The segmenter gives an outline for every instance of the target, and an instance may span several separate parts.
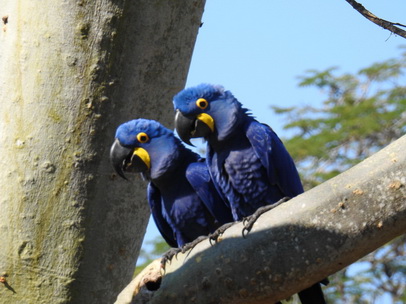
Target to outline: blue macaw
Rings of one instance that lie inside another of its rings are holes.
[[[226,201],[230,204],[234,220],[239,220],[252,214],[260,207],[276,203],[284,197],[293,197],[304,192],[296,167],[281,141],[270,127],[255,120],[234,96],[220,86],[203,84],[196,87],[183,90],[174,97],[174,103],[176,114],[175,122],[177,131],[182,140],[190,144],[190,138],[197,137],[204,137],[207,141],[207,162],[214,181]]]
[[[260,208],[281,202],[284,198],[297,196],[303,192],[301,181],[293,160],[276,134],[270,127],[255,120],[235,97],[221,86],[205,84],[183,90],[176,95],[173,100],[175,111],[175,125],[177,132],[182,140],[190,145],[190,138],[203,137],[207,142],[207,163],[211,176],[216,187],[225,202],[230,205],[234,220],[240,220],[252,215]],[[302,303],[325,303],[319,283],[299,293]]]
[[[141,172],[144,178],[148,180],[147,196],[153,218],[162,236],[171,247],[181,247],[193,241],[200,236],[204,236],[213,232],[222,224],[232,221],[231,213],[218,194],[211,180],[207,167],[197,154],[186,148],[179,139],[175,137],[173,132],[154,120],[137,119],[125,123],[119,126],[116,132],[116,137],[110,151],[110,159],[116,171],[121,177],[125,178],[124,171],[131,172]]]

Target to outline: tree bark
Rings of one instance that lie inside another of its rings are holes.
[[[0,274],[4,278],[0,287],[1,303],[111,303],[131,277],[146,227],[149,212],[146,199],[144,182],[138,178],[129,182],[117,179],[107,158],[117,125],[127,120],[142,117],[159,120],[170,128],[173,117],[172,96],[183,88],[203,10],[204,0],[177,0],[173,1],[139,0],[52,1],[0,0],[0,14],[2,18],[0,65],[0,196]]]
[[[218,243],[212,247],[207,239],[185,254],[178,254],[166,267],[165,274],[159,279],[150,268],[143,278],[138,278],[121,293],[115,304],[142,303],[198,303],[211,304],[246,303],[244,304],[274,303],[304,289],[354,262],[398,236],[406,232],[406,135],[366,160],[342,174],[262,215],[246,238],[242,237],[243,223],[238,223],[226,230]],[[160,273],[160,269],[155,266],[155,273]]]

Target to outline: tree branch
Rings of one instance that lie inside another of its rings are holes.
[[[376,16],[366,9],[363,5],[359,3],[354,0],[346,0],[351,6],[367,19],[381,27],[390,31],[393,33],[398,35],[404,38],[406,38],[406,31],[401,29],[396,26],[406,27],[406,25],[405,25],[398,23],[394,23],[380,18]]]
[[[149,291],[138,284],[137,295],[133,298],[134,287],[129,288],[121,294],[116,304],[141,303],[223,303],[274,303],[297,292],[351,264],[396,237],[406,232],[406,141],[406,135],[402,138],[346,172],[262,215],[246,238],[241,238],[242,223],[238,223],[226,231],[219,242],[212,247],[207,240],[200,243],[192,250],[177,256],[167,267],[161,283],[155,275],[151,281],[158,282]],[[159,274],[159,267],[155,267],[155,272]],[[143,285],[149,279],[144,276]]]

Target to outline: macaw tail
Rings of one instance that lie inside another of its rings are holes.
[[[316,283],[310,287],[298,293],[300,300],[302,304],[326,304],[326,301],[325,301],[323,292],[321,288],[321,284],[320,283]]]

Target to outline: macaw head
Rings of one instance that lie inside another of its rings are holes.
[[[186,143],[192,145],[189,140],[192,138],[203,137],[209,141],[213,139],[220,141],[226,138],[230,135],[238,124],[240,116],[245,111],[235,97],[229,91],[225,91],[222,86],[206,84],[200,84],[198,86],[186,89],[175,95],[173,102],[176,113],[175,116],[175,127],[180,138]]]
[[[163,173],[174,163],[173,161],[177,156],[179,152],[179,147],[184,147],[174,135],[172,131],[166,128],[159,123],[153,120],[141,119],[136,119],[125,123],[119,126],[116,132],[115,140],[110,151],[110,159],[115,170],[120,176],[126,179],[124,171],[131,172],[140,172],[151,178],[159,177]]]

